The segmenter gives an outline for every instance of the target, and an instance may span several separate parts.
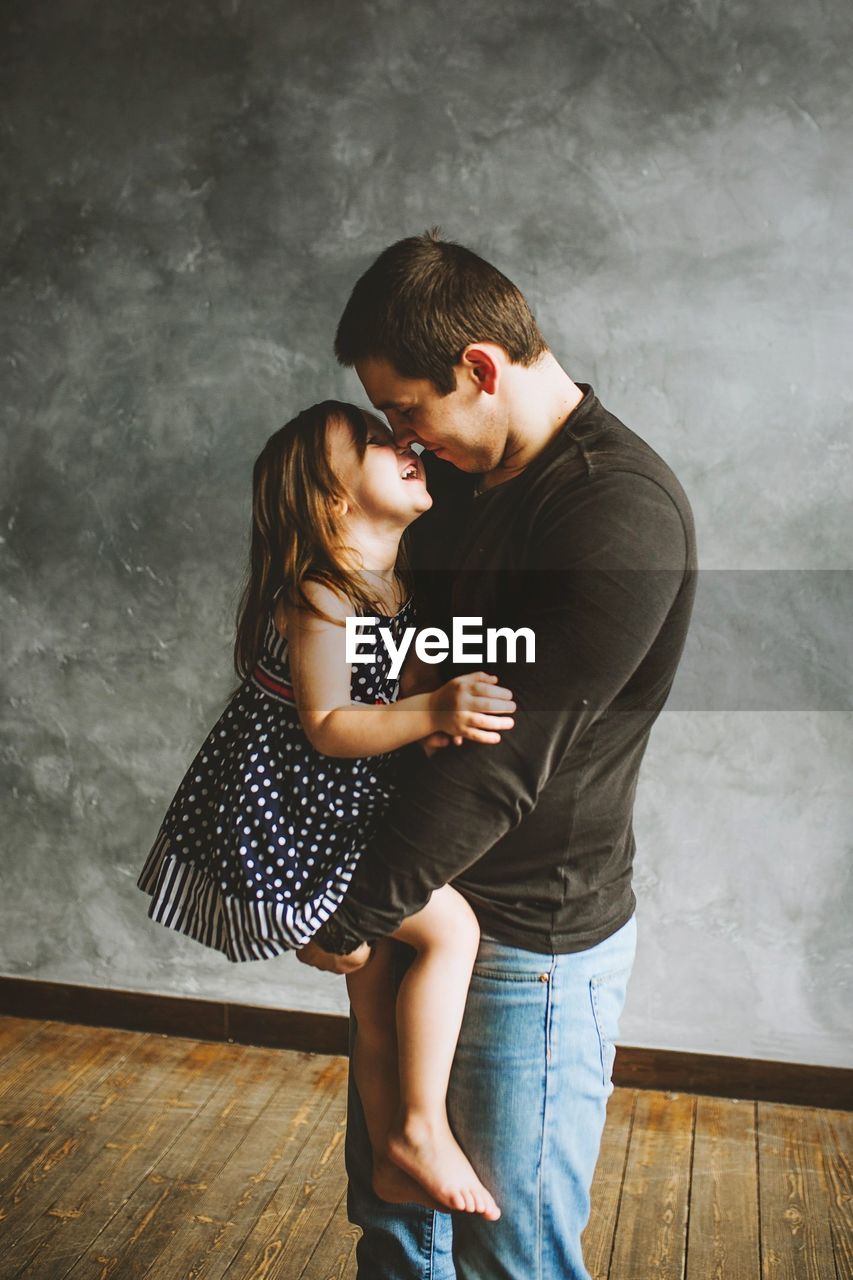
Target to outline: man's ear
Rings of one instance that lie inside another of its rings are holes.
[[[479,389],[491,395],[495,394],[500,376],[499,365],[494,352],[485,344],[472,343],[463,350],[460,362],[469,372]]]

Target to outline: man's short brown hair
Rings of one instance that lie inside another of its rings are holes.
[[[334,348],[337,361],[348,368],[365,358],[386,358],[402,377],[428,378],[442,395],[455,390],[454,368],[466,346],[473,342],[491,342],[503,347],[512,361],[529,366],[548,349],[530,309],[519,289],[496,268],[463,246],[440,239],[437,227],[419,236],[403,239],[386,248],[356,283],[337,327]]]

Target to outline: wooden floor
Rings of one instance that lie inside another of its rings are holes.
[[[343,1059],[15,1018],[0,1018],[0,1278],[135,1280],[338,1280],[354,1276],[355,1231],[345,1220],[343,1158],[346,1064]],[[850,1164],[853,1117],[846,1113],[619,1089],[611,1099],[585,1243],[588,1266],[595,1280],[850,1280],[853,1276]]]

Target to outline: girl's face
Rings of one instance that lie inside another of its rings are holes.
[[[406,526],[432,506],[432,499],[426,487],[424,468],[417,454],[409,446],[397,446],[389,429],[372,415],[365,414],[367,441],[364,453],[360,458],[349,423],[336,419],[330,422],[327,436],[331,466],[347,493],[349,510],[372,520]]]

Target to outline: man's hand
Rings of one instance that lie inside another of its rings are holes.
[[[422,748],[428,757],[432,755],[440,749],[448,745],[452,742],[455,745],[461,745],[463,739],[461,735],[457,735],[452,738],[447,734],[440,731],[437,731],[420,740]]]
[[[295,952],[297,960],[306,965],[328,972],[341,975],[346,975],[356,971],[364,966],[370,958],[371,949],[367,942],[363,943],[352,952],[345,955],[338,955],[323,951],[314,941],[309,941],[305,946]]]

